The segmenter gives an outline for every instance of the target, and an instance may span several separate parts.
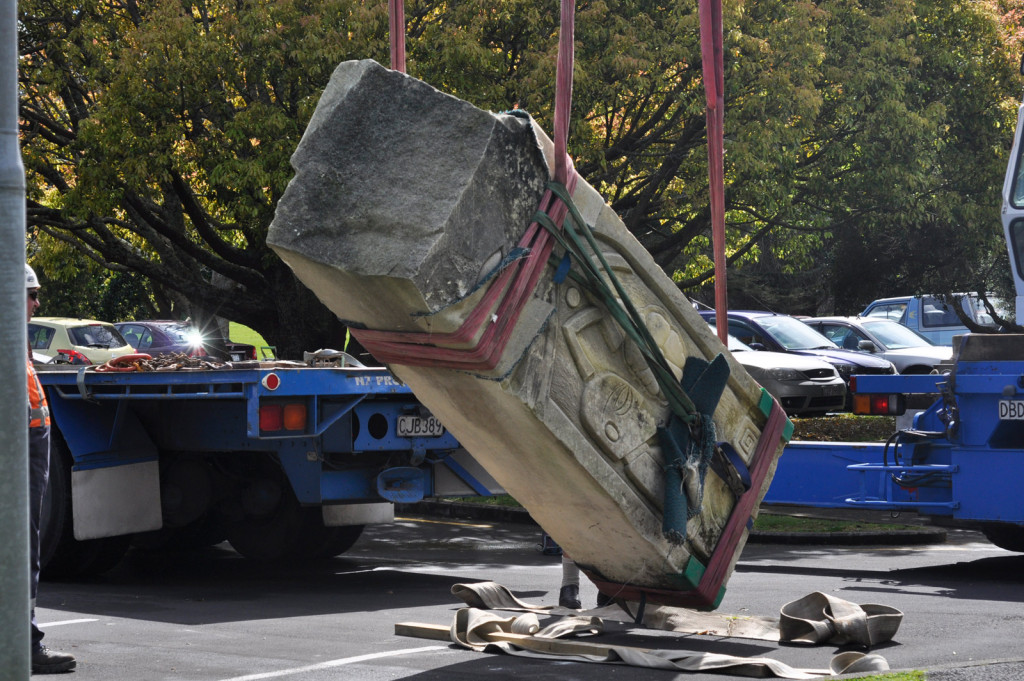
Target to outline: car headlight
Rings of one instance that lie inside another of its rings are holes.
[[[799,381],[804,379],[805,375],[801,372],[797,370],[789,368],[770,368],[765,372],[770,376],[777,380],[784,381]]]
[[[854,373],[856,368],[853,364],[842,363],[838,363],[833,365],[840,375],[844,380],[848,380],[850,376]]]

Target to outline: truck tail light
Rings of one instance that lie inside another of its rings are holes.
[[[259,409],[259,426],[261,431],[279,431],[283,430],[294,431],[305,431],[307,421],[307,409],[304,403],[286,403],[262,404]]]
[[[261,431],[278,431],[283,429],[283,407],[279,404],[268,404],[266,405],[261,405],[259,409],[259,426]]]
[[[906,411],[904,395],[900,394],[853,394],[853,413],[861,415],[901,415]]]

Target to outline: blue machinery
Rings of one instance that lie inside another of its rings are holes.
[[[40,381],[46,386],[53,416],[73,458],[75,472],[157,460],[161,452],[271,452],[277,456],[301,504],[317,504],[344,501],[415,501],[435,493],[433,465],[442,465],[473,494],[488,493],[488,486],[450,456],[460,445],[417,401],[407,386],[398,383],[384,369],[328,368],[244,369],[186,372],[101,373],[55,367],[40,372]]]
[[[896,433],[887,443],[829,443],[793,442],[785,448],[764,504],[787,504],[827,508],[852,507],[915,511],[979,526],[994,541],[993,534],[1024,537],[1024,501],[1019,494],[1024,473],[1024,336],[1007,334],[968,334],[963,337],[949,373],[928,375],[858,376],[855,387],[864,404],[874,406],[874,413],[896,413],[909,395],[932,395],[935,401],[913,419],[913,427]]]

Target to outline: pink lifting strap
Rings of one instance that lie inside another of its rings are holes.
[[[450,333],[402,332],[350,328],[351,333],[379,362],[483,371],[493,369],[499,361],[525,304],[534,290],[555,245],[551,234],[533,221],[517,245],[529,252],[527,256],[510,264],[491,282],[485,294],[456,331]],[[565,185],[571,194],[577,185],[578,176],[567,154],[567,142],[571,99],[574,40],[574,0],[563,0],[561,6],[561,26],[556,74],[556,96],[554,122],[555,181]],[[404,21],[402,0],[389,0],[392,70],[404,70]],[[557,227],[563,224],[568,209],[549,189],[542,197],[539,210],[549,215]],[[459,347],[471,342],[480,336],[471,347]]]
[[[570,161],[567,154],[567,144],[572,92],[574,61],[574,0],[561,0],[559,45],[556,66],[556,94],[554,118],[554,150],[555,160],[554,181],[567,186]]]
[[[493,369],[499,362],[524,305],[534,290],[553,248],[554,240],[549,232],[533,221],[517,245],[529,251],[528,255],[509,266],[492,282],[483,297],[456,331],[451,333],[397,332],[349,328],[352,334],[379,362],[483,371]],[[542,197],[540,210],[547,213],[560,227],[569,209],[548,190]],[[448,347],[472,341],[479,334],[479,338],[472,347]],[[570,180],[570,192],[574,189],[578,175],[573,170]],[[479,329],[489,324],[482,334]],[[497,301],[498,308],[491,312]]]
[[[709,167],[709,188],[715,280],[716,330],[721,341],[727,344],[727,294],[724,217],[724,97],[723,30],[721,0],[699,0],[699,13],[704,86],[706,97],[706,125]]]
[[[389,0],[389,25],[391,69],[405,73],[406,69],[404,5],[403,0]]]

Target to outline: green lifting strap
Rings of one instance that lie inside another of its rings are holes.
[[[611,316],[640,350],[670,406],[671,414],[665,426],[658,429],[658,436],[663,452],[666,479],[663,518],[663,535],[675,545],[686,542],[686,522],[699,512],[702,504],[704,481],[709,464],[718,451],[712,415],[724,389],[730,372],[727,361],[720,354],[711,362],[695,357],[688,358],[680,382],[676,379],[663,353],[601,252],[591,229],[583,219],[564,185],[550,181],[547,186],[567,206],[569,213],[560,230],[544,212],[537,211],[533,219],[551,233],[578,267],[569,269],[568,276],[592,292],[605,306]],[[560,277],[564,265],[555,258]]]
[[[720,353],[711,363],[700,357],[688,357],[680,384],[692,398],[699,415],[698,425],[686,424],[672,413],[664,427],[657,430],[665,461],[665,489],[662,534],[673,544],[682,545],[686,539],[686,522],[699,513],[703,502],[704,482],[707,470],[714,456],[721,452],[716,447],[716,431],[712,416],[731,373],[727,361]]]
[[[533,218],[548,230],[579,266],[581,274],[574,269],[569,271],[569,276],[589,289],[599,298],[630,339],[636,343],[651,369],[674,414],[688,424],[697,423],[697,409],[675,378],[666,359],[601,252],[590,228],[580,215],[565,186],[554,182],[548,182],[548,188],[564,202],[570,212],[560,230],[545,213],[538,211]],[[599,261],[600,269],[587,254],[588,249]]]

